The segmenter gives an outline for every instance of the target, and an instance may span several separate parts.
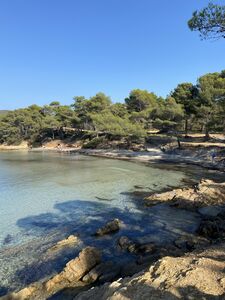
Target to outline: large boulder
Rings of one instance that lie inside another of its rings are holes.
[[[72,285],[79,280],[94,267],[101,262],[101,255],[99,250],[93,247],[87,247],[80,252],[78,257],[70,261],[66,264],[66,266],[63,271],[55,276],[51,279],[45,283],[45,287],[48,293],[50,294],[54,293],[63,288],[68,287]]]
[[[101,236],[117,232],[120,228],[121,222],[119,219],[115,219],[111,221],[110,221],[107,223],[102,227],[97,230],[95,234],[97,236]]]

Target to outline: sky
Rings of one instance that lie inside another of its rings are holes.
[[[209,0],[57,0],[0,0],[0,109],[13,109],[27,106],[35,103],[40,105],[47,104],[53,101],[59,101],[63,104],[71,104],[74,96],[81,95],[89,97],[101,91],[110,96],[113,102],[122,102],[132,89],[146,89],[164,97],[181,82],[191,82],[195,83],[198,77],[209,72],[218,72],[225,68],[225,40],[211,41],[202,41],[196,32],[191,32],[186,24],[195,10],[207,6]],[[218,0],[218,4],[225,5],[225,0]]]

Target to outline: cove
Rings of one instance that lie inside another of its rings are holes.
[[[173,209],[164,204],[149,208],[144,207],[142,199],[144,195],[153,191],[161,191],[171,186],[177,187],[183,185],[186,180],[197,180],[203,177],[219,177],[216,172],[208,173],[204,169],[185,166],[162,165],[162,164],[147,165],[130,162],[85,156],[43,152],[37,153],[23,151],[25,152],[0,152],[0,271],[1,293],[20,288],[60,270],[65,264],[70,259],[78,252],[79,248],[68,251],[61,256],[49,261],[43,258],[47,249],[55,243],[71,234],[78,235],[82,241],[82,246],[93,245],[103,250],[103,254],[106,259],[128,260],[129,256],[118,251],[115,245],[117,240],[120,236],[125,235],[142,242],[167,243],[186,232],[194,232],[199,222],[199,214]],[[117,233],[109,237],[99,238],[93,237],[93,233],[106,222],[114,218],[118,218],[123,221],[125,226]]]

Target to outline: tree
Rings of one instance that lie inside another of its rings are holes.
[[[100,92],[94,96],[90,98],[88,104],[89,104],[88,107],[90,113],[99,113],[104,110],[108,108],[111,104],[111,100],[110,97],[106,96],[104,93]]]
[[[202,120],[204,125],[206,139],[209,137],[209,129],[213,126],[214,122],[215,116],[221,109],[225,107],[225,81],[224,70],[220,73],[209,73],[199,78],[197,86],[199,91],[199,98],[201,105],[199,111],[199,116]]]
[[[60,102],[58,101],[53,101],[48,105],[55,107],[59,107],[60,106]]]
[[[115,103],[110,106],[110,110],[113,115],[118,116],[123,118],[123,117],[127,116],[128,112],[125,104],[123,103]]]
[[[184,115],[184,111],[182,105],[177,103],[174,98],[170,97],[167,97],[169,98],[159,100],[158,107],[152,111],[150,116],[152,120],[154,128],[156,128],[160,130],[161,131],[167,131],[176,129],[183,119]]]
[[[100,114],[93,114],[92,117],[94,126],[97,131],[102,131],[104,132],[115,136],[126,137],[140,138],[145,136],[146,132],[141,125],[131,123],[129,119],[126,117],[122,118],[118,116],[116,116],[109,112],[106,111]]]
[[[185,116],[185,136],[189,135],[188,134],[188,122],[191,116],[196,113],[198,102],[197,94],[198,92],[197,88],[191,83],[180,83],[182,84],[178,84],[178,85],[171,94],[171,97],[173,97],[177,103],[182,105],[185,113],[184,118]]]
[[[135,89],[130,92],[129,97],[125,99],[125,103],[127,104],[127,108],[129,112],[133,112],[132,111],[136,112],[140,112],[149,108],[153,109],[157,104],[157,96],[153,93],[151,93],[146,90]]]
[[[193,14],[192,18],[188,21],[188,25],[191,30],[194,31],[198,31],[200,32],[200,36],[202,39],[206,39],[225,38],[225,6],[216,5],[211,2],[210,2],[207,7],[199,11],[195,11]]]
[[[91,129],[92,125],[92,122],[91,115],[96,113],[100,113],[105,110],[110,108],[111,103],[111,99],[103,93],[99,92],[94,96],[88,99],[82,96],[77,96],[72,99],[74,99],[74,103],[72,106],[76,112],[77,116],[80,120],[80,125],[82,129]]]

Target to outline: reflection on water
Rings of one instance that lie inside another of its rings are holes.
[[[128,162],[75,155],[18,152],[0,153],[0,255],[0,281],[2,285],[3,293],[9,286],[13,289],[21,287],[60,270],[68,260],[74,257],[79,250],[79,247],[65,252],[56,259],[46,260],[46,251],[53,243],[71,234],[78,234],[83,244],[79,246],[93,245],[103,249],[103,254],[106,259],[125,258],[123,253],[119,252],[115,245],[119,236],[126,235],[141,242],[154,241],[158,243],[164,243],[171,241],[184,232],[194,232],[199,220],[198,215],[175,209],[162,205],[151,208],[144,208],[141,199],[142,194],[154,190],[161,190],[171,186],[179,186],[183,180],[205,177],[204,170],[187,168],[178,168],[174,169],[172,165],[166,168],[157,165],[151,166]],[[101,238],[93,238],[93,232],[107,221],[115,217],[123,220],[125,226],[113,236]]]

